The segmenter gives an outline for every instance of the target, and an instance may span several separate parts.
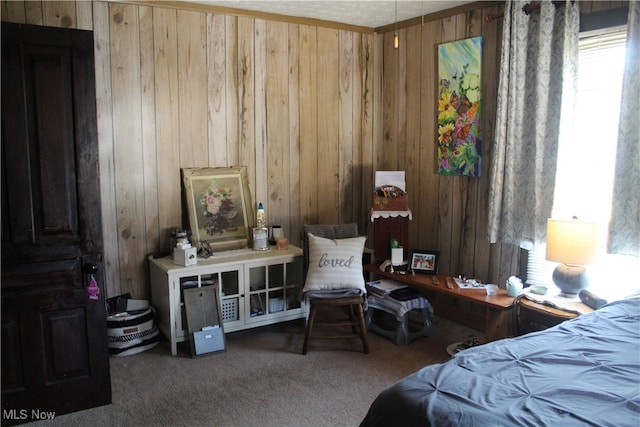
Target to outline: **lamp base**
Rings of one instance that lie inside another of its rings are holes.
[[[561,291],[564,294],[571,297],[575,297],[582,289],[586,289],[589,285],[590,280],[585,266],[576,266],[564,264],[559,264],[553,272],[552,277],[554,283]]]

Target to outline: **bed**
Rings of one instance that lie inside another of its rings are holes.
[[[640,426],[640,294],[609,304],[596,311],[562,323],[549,329],[513,338],[500,340],[459,352],[443,363],[427,366],[408,376],[381,392],[371,405],[360,427],[383,426],[572,426],[576,425],[613,426]]]

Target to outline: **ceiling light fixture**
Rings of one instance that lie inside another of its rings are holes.
[[[398,2],[399,1],[395,0],[395,29],[393,43],[394,41],[394,48],[398,50],[399,44],[399,40],[397,28],[398,12]]]

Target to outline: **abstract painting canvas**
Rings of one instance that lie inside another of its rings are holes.
[[[481,94],[482,40],[481,36],[442,44],[438,46],[438,72],[439,90],[438,113],[438,174],[443,175],[461,175],[475,177],[479,177],[481,170],[481,145],[482,139],[480,122],[481,112]]]

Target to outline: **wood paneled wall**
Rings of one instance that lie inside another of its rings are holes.
[[[366,232],[370,193],[373,163],[373,34],[227,15],[200,10],[113,2],[10,2],[2,2],[3,21],[94,30],[102,205],[108,296],[129,292],[136,298],[149,298],[147,256],[153,253],[168,252],[170,231],[185,224],[181,206],[180,168],[247,165],[250,173],[250,186],[254,201],[264,203],[269,224],[281,224],[294,244],[298,243],[301,226],[305,223],[333,223],[357,221]]]
[[[377,170],[405,170],[413,219],[410,223],[410,246],[425,249],[438,249],[441,255],[440,272],[451,275],[463,274],[485,282],[503,284],[509,276],[520,274],[519,267],[526,253],[515,246],[504,244],[489,244],[487,236],[490,162],[494,133],[502,27],[502,18],[487,23],[484,18],[489,14],[498,15],[503,9],[503,4],[487,3],[486,7],[422,22],[399,30],[400,45],[398,49],[393,48],[393,31],[380,35],[383,77],[380,121],[381,131],[375,133],[375,163]],[[482,169],[480,178],[437,176],[437,49],[439,44],[481,35],[483,48],[482,81]],[[580,1],[580,11],[584,14],[621,7],[625,2],[612,2]]]
[[[383,142],[376,147],[376,163],[379,169],[405,170],[407,174],[407,185],[413,217],[410,223],[410,246],[426,249],[438,249],[440,253],[440,272],[451,275],[462,274],[487,282],[502,283],[508,276],[518,274],[519,249],[511,245],[489,244],[486,236],[489,165],[497,91],[497,70],[500,54],[501,20],[485,23],[484,16],[498,13],[501,7],[496,5],[434,20],[429,20],[399,31],[400,49],[394,49],[392,41],[393,33],[383,35],[383,134]],[[453,176],[438,176],[437,171],[437,154],[438,44],[477,36],[481,36],[483,49],[482,86],[482,169],[480,178]]]
[[[441,273],[461,274],[499,283],[518,271],[519,249],[508,245],[490,245],[486,239],[488,176],[495,105],[501,22],[484,23],[483,16],[499,11],[493,6],[430,20],[400,29],[400,49],[392,49],[391,33],[373,34],[344,29],[219,14],[201,9],[175,9],[172,4],[129,4],[121,2],[1,1],[2,21],[93,30],[95,42],[98,127],[107,296],[130,292],[136,298],[149,298],[147,255],[169,250],[169,231],[183,225],[180,168],[248,165],[254,201],[265,204],[269,224],[282,224],[292,243],[297,244],[303,223],[357,222],[362,232],[373,236],[368,214],[375,170],[405,170],[413,219],[410,223],[410,247],[441,250]],[[441,177],[436,172],[437,44],[474,36],[483,36],[483,165],[481,178]]]

